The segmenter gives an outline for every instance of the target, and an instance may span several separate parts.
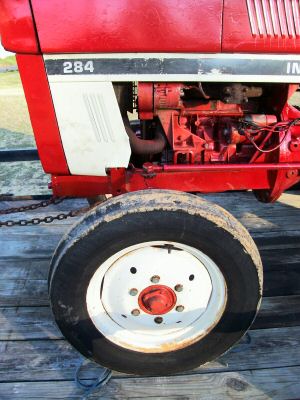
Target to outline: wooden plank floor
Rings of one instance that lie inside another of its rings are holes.
[[[143,378],[116,373],[102,392],[93,394],[90,398],[113,399],[220,399],[300,399],[300,193],[290,192],[283,195],[277,203],[269,205],[258,203],[251,193],[234,193],[204,196],[221,205],[237,217],[250,231],[260,250],[264,265],[265,281],[264,297],[260,313],[251,329],[235,347],[217,360],[188,373],[174,376]],[[74,384],[74,374],[81,357],[64,339],[56,327],[49,309],[46,279],[51,256],[59,240],[75,221],[70,219],[63,222],[37,226],[6,228],[0,228],[0,399],[80,399],[84,393]],[[69,200],[59,205],[15,216],[19,218],[49,215],[50,211],[54,214],[86,205],[84,200]],[[86,371],[84,376],[87,380],[97,372],[94,365]],[[0,210],[11,206],[12,202],[0,202]],[[1,220],[7,219],[2,215]]]

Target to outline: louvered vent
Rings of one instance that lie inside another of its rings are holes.
[[[250,23],[253,36],[268,37],[295,38],[300,38],[300,0],[247,0],[247,4]]]
[[[101,142],[111,143],[115,141],[114,134],[107,117],[108,113],[106,109],[105,99],[103,98],[102,94],[98,93],[84,93],[83,96],[83,100],[85,104],[89,117],[93,130],[95,137],[98,142],[103,143]]]

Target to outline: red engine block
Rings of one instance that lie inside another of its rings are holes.
[[[259,143],[265,138],[262,132],[253,135],[253,129],[247,127],[241,135],[239,127],[241,119],[262,128],[277,123],[277,117],[273,115],[254,114],[248,113],[238,104],[227,104],[218,100],[206,100],[201,102],[193,100],[184,101],[185,90],[189,90],[189,86],[176,83],[140,83],[138,87],[138,93],[139,115],[142,120],[158,117],[162,125],[170,146],[174,152],[173,164],[234,163],[249,163],[256,150],[250,138]]]

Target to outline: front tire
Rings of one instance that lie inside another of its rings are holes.
[[[160,190],[146,190],[112,198],[90,211],[69,233],[59,245],[53,258],[49,278],[49,288],[51,304],[55,319],[63,334],[81,353],[106,367],[127,373],[134,373],[142,375],[157,374],[169,374],[194,368],[219,356],[231,347],[247,330],[255,317],[260,303],[262,290],[262,266],[258,251],[248,232],[236,219],[223,209],[196,196],[179,192]]]

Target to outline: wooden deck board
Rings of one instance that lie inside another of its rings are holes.
[[[250,192],[244,193],[214,194],[205,196],[208,200],[218,203],[237,217],[250,231],[260,250],[264,266],[265,280],[264,298],[260,312],[250,331],[236,346],[217,360],[188,373],[169,377],[140,378],[114,373],[112,380],[101,394],[101,398],[114,399],[157,399],[161,398],[190,399],[300,399],[300,195],[296,193],[284,194],[279,202],[269,205],[258,203]],[[77,219],[73,218],[63,222],[49,225],[7,228],[0,228],[0,399],[62,399],[81,398],[82,393],[73,382],[74,373],[81,357],[62,337],[53,320],[48,303],[47,276],[52,253],[62,236]],[[46,216],[85,206],[86,200],[68,200],[62,204],[13,216],[8,219]],[[0,209],[16,206],[23,202],[1,202]],[[92,367],[84,376],[89,379],[96,372]],[[90,398],[100,398],[98,393]],[[7,219],[1,215],[1,220]]]
[[[113,378],[110,382],[100,393],[90,394],[89,399],[113,400],[128,399],[140,400],[149,399],[157,400],[161,399],[194,400],[243,400],[247,399],[260,400],[268,400],[299,399],[300,387],[300,367],[279,368],[244,371],[240,372],[198,374],[167,377],[137,378],[133,377],[127,378]],[[19,382],[1,383],[1,400],[45,399],[82,399],[83,392],[77,388],[72,381],[37,381],[33,382]]]

